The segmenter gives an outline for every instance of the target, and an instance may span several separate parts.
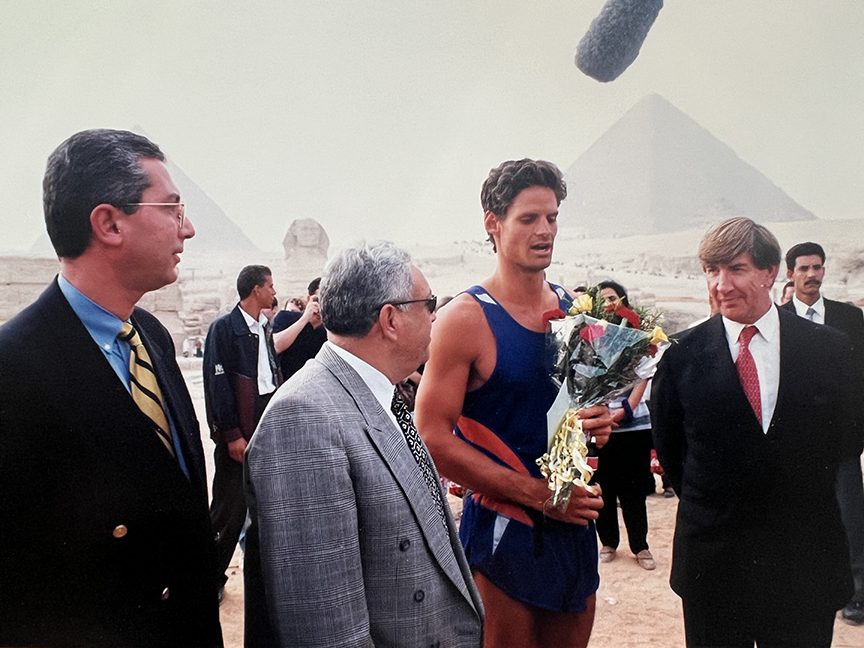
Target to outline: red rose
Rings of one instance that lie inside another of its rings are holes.
[[[560,309],[556,309],[554,310],[545,312],[542,317],[543,325],[544,327],[548,327],[549,321],[552,319],[562,319],[567,315]]]
[[[605,327],[598,324],[594,324],[592,325],[588,325],[582,328],[579,333],[581,338],[591,343],[605,335]]]

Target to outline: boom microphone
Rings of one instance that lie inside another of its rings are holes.
[[[637,57],[641,47],[663,4],[663,0],[608,0],[577,46],[575,61],[577,67],[585,74],[601,82],[608,82],[617,78]]]

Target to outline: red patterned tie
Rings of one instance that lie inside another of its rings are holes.
[[[740,348],[736,364],[740,379],[746,395],[757,418],[761,425],[762,419],[761,394],[757,369],[752,355],[749,349],[749,344],[754,335],[758,334],[758,328],[751,325],[744,327],[739,336]]]

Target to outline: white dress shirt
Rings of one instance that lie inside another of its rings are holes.
[[[800,316],[806,319],[810,319],[807,314],[808,309],[812,308],[815,312],[811,321],[820,324],[825,324],[825,306],[823,297],[820,295],[817,301],[811,306],[809,306],[794,296],[792,300],[796,313]]]
[[[767,432],[776,406],[780,375],[780,335],[779,316],[776,307],[772,306],[754,325],[758,328],[759,333],[754,336],[748,346],[755,363],[759,380],[762,411],[762,422],[763,432]],[[740,350],[739,335],[746,325],[722,317],[729,348],[733,362],[737,361]]]
[[[402,430],[391,408],[395,387],[383,373],[348,351],[328,341],[324,343],[327,345],[353,368],[367,386],[397,429]]]
[[[259,318],[256,322],[242,307],[239,309],[250,331],[254,334],[258,336],[257,382],[259,395],[265,395],[275,391],[276,387],[273,378],[273,373],[271,368],[264,327],[268,322],[266,315],[262,313],[259,314]]]

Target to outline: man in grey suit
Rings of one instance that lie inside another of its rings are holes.
[[[246,645],[315,646],[479,647],[482,642],[483,609],[433,464],[401,401],[394,397],[394,385],[427,361],[436,300],[426,280],[404,252],[388,244],[346,250],[329,263],[321,284],[320,312],[329,337],[322,350],[277,392],[264,414],[246,454],[247,496],[252,524],[247,535],[246,578]]]

